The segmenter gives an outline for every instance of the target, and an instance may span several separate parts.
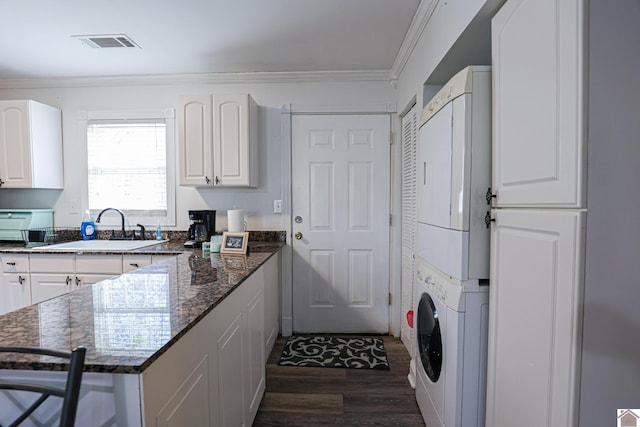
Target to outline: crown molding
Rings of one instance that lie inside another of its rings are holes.
[[[417,10],[414,16],[396,57],[393,65],[390,71],[390,79],[392,82],[397,80],[407,63],[416,45],[426,26],[430,20],[440,0],[421,0]]]
[[[337,104],[333,105],[325,104],[286,104],[281,107],[281,114],[388,114],[395,113],[397,110],[396,104]]]
[[[50,88],[85,87],[126,86],[192,84],[275,83],[349,82],[377,81],[386,82],[391,82],[389,70],[360,70],[358,71],[312,71],[290,72],[255,72],[233,73],[210,73],[159,75],[142,75],[99,77],[11,79],[0,79],[0,89],[27,89]]]

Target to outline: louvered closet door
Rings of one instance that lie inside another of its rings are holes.
[[[418,130],[417,123],[417,114],[418,108],[415,104],[410,111],[402,118],[402,253],[402,274],[401,278],[402,294],[401,308],[402,312],[401,331],[401,338],[410,353],[413,354],[415,337],[405,318],[407,312],[413,308],[413,287],[414,255],[417,215],[416,207],[417,203],[416,188],[417,134]]]

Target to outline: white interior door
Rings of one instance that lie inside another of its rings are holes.
[[[292,118],[292,198],[293,234],[293,328],[295,332],[388,332],[389,316],[388,310],[389,270],[390,119],[388,115],[299,115]]]

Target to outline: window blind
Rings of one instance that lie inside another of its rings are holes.
[[[145,119],[143,120],[110,120],[90,121],[87,125],[88,193],[89,208],[94,212],[109,207],[117,207],[130,215],[141,216],[167,216],[167,162],[166,125],[163,119]]]

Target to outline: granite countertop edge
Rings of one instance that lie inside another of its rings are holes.
[[[180,241],[169,242],[127,251],[78,251],[66,252],[41,250],[34,251],[30,248],[0,244],[0,254],[46,254],[68,255],[72,254],[131,255],[175,255],[177,259],[173,286],[178,288],[177,293],[194,288],[205,289],[202,297],[199,293],[190,298],[182,301],[176,315],[179,326],[174,330],[172,325],[171,337],[148,356],[120,357],[103,357],[96,354],[95,344],[89,345],[73,337],[78,321],[70,313],[68,319],[63,317],[61,323],[68,320],[67,331],[62,331],[63,325],[55,332],[71,335],[65,336],[63,345],[41,346],[67,352],[77,345],[83,345],[88,348],[85,363],[85,372],[140,374],[205,317],[239,286],[284,246],[285,242],[249,242],[249,250],[246,256],[230,255],[245,265],[244,269],[228,273],[223,270],[225,255],[204,253],[201,249],[185,249]],[[48,327],[45,322],[40,322],[42,310],[57,304],[65,305],[71,313],[73,308],[91,305],[91,287],[96,286],[106,286],[109,279],[67,294],[5,314],[0,316],[0,346],[34,346],[31,338],[20,339],[14,337],[41,335]],[[67,369],[67,364],[49,358],[1,354],[0,359],[0,370],[39,370],[62,371]],[[116,277],[113,279],[134,280],[138,275],[164,268],[174,268],[163,266],[164,260]],[[29,319],[35,318],[39,326],[33,326],[29,332]],[[12,334],[11,325],[19,324],[20,332]],[[95,315],[95,308],[86,315]],[[170,322],[174,323],[173,311]]]

